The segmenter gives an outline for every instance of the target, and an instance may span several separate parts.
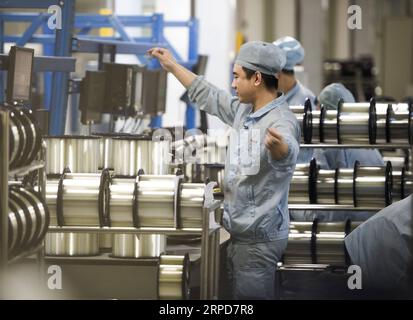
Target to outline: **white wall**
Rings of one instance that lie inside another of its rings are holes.
[[[200,22],[199,43],[199,53],[208,55],[209,59],[206,74],[207,80],[220,88],[230,91],[232,77],[232,65],[235,55],[235,17],[236,1],[232,0],[207,0],[196,0],[196,15]],[[215,117],[208,116],[209,128],[223,128],[224,124]]]

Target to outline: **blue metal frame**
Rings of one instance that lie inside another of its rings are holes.
[[[70,56],[72,51],[85,52],[98,52],[99,42],[117,45],[117,53],[123,53],[136,54],[140,61],[147,64],[149,68],[160,68],[157,59],[147,60],[144,55],[147,50],[154,46],[163,46],[171,50],[178,62],[189,68],[196,64],[198,56],[198,31],[199,25],[197,19],[193,18],[188,21],[164,21],[163,14],[155,14],[151,16],[129,16],[74,14],[74,0],[65,0],[62,9],[63,22],[62,30],[56,30],[56,35],[45,26],[50,15],[42,13],[0,13],[0,36],[2,35],[4,22],[31,22],[31,26],[24,32],[23,36],[13,35],[6,35],[1,38],[3,42],[15,42],[22,46],[29,42],[43,44],[45,55]],[[51,111],[51,134],[63,134],[66,115],[69,73],[54,72],[53,76],[45,73],[45,104]],[[183,27],[189,30],[188,60],[183,59],[164,36],[164,29],[168,27]],[[19,8],[46,8],[52,4],[58,4],[58,0],[35,0],[31,1],[17,0],[10,1],[0,0],[0,7]],[[152,30],[151,37],[130,37],[126,31],[125,27],[146,27]],[[111,37],[100,37],[87,35],[92,29],[107,27],[115,29],[119,36]],[[195,113],[192,106],[188,106],[186,115],[187,129],[195,125]],[[154,116],[151,122],[151,127],[159,127],[163,124],[161,116]],[[78,29],[77,36],[72,39],[71,30]],[[44,34],[33,34],[41,27]],[[0,85],[3,78],[0,73]],[[2,42],[0,42],[1,49],[3,49]]]

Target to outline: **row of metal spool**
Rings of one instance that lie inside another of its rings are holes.
[[[349,219],[344,222],[335,222],[319,223],[317,219],[312,222],[291,222],[288,244],[287,248],[283,256],[282,260],[285,265],[320,264],[341,267],[349,265],[350,261],[344,242],[345,237],[361,223],[359,222],[353,222]]]
[[[333,170],[325,170],[318,167],[315,159],[312,159],[310,164],[297,164],[292,179],[290,186],[289,199],[289,204],[309,204],[338,205],[348,205],[356,207],[367,207],[378,208],[388,206],[394,201],[399,201],[409,195],[413,181],[413,177],[411,172],[404,169],[398,170],[392,170],[391,162],[387,162],[386,166],[362,166],[356,161],[353,169],[341,168]]]
[[[63,171],[65,167],[70,167],[72,172],[83,173],[95,173],[99,169],[108,168],[113,170],[116,175],[127,176],[132,176],[137,174],[140,169],[144,168],[146,172],[153,174],[166,174],[171,172],[172,156],[172,141],[167,132],[163,131],[155,131],[152,135],[146,134],[137,135],[116,133],[110,134],[96,134],[96,136],[63,136],[45,137],[48,152],[46,172],[49,174],[59,174]],[[199,155],[198,163],[224,163],[225,153],[217,150],[211,146],[206,146]]]
[[[42,244],[49,226],[50,218],[49,212],[46,204],[40,192],[34,191],[32,187],[23,186],[18,182],[8,182],[6,190],[1,191],[7,194],[8,199],[7,208],[3,214],[7,215],[7,225],[6,225],[8,237],[7,242],[7,259],[9,262],[41,249]],[[2,104],[0,108],[2,115],[2,121],[0,129],[9,131],[9,137],[8,141],[4,141],[8,146],[8,158],[2,154],[8,163],[9,176],[3,175],[8,179],[11,173],[15,175],[20,169],[25,168],[24,171],[31,171],[27,168],[33,167],[35,160],[40,160],[42,145],[42,134],[31,110],[21,106],[14,106],[7,104]],[[4,122],[6,112],[8,115],[8,128],[1,128]]]
[[[344,103],[341,99],[337,106],[337,110],[328,110],[325,106],[321,106],[321,110],[312,110],[310,100],[306,101],[304,106],[290,106],[290,108],[296,116],[301,125],[302,133],[302,142],[306,144],[318,143],[347,144],[369,144],[402,143],[408,144],[413,143],[413,132],[412,123],[413,111],[411,103],[377,103],[373,97],[370,102],[364,103]]]
[[[8,110],[9,112],[9,169],[17,169],[31,164],[36,158],[41,148],[42,139],[42,135],[33,114],[31,110],[23,107],[15,107],[6,104],[0,107],[0,110]]]
[[[143,170],[135,177],[126,177],[112,176],[107,169],[98,174],[78,173],[70,173],[66,169],[59,178],[48,175],[46,187],[46,202],[49,208],[51,216],[51,225],[62,226],[122,227],[147,228],[172,228],[176,229],[195,228],[202,228],[202,214],[206,184],[184,183],[181,175],[144,175]],[[141,244],[139,248],[145,247],[145,241],[153,245],[151,250],[146,252],[146,256],[158,256],[165,248],[166,240],[165,235],[141,234],[139,238]],[[114,257],[142,257],[144,252],[126,253],[124,247],[125,238],[133,237],[133,235],[121,235],[115,234],[113,238],[112,253]],[[50,255],[69,255],[69,252],[60,252],[54,233],[48,233],[46,240],[46,253]],[[99,254],[99,247],[96,243],[88,254]],[[96,234],[89,234],[88,242],[98,238]]]

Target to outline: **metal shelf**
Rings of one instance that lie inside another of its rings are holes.
[[[357,207],[346,205],[329,205],[309,204],[289,204],[288,207],[289,210],[310,210],[325,211],[329,211],[333,210],[334,211],[338,210],[353,211],[372,211],[377,212],[383,209],[384,208],[378,207],[375,208],[371,207]]]
[[[300,144],[300,148],[323,148],[327,149],[332,148],[349,148],[356,149],[360,148],[365,149],[408,149],[412,148],[412,146],[408,144],[392,144],[388,143],[390,144]]]
[[[154,234],[177,235],[202,235],[202,228],[181,229],[167,228],[142,228],[120,227],[107,227],[99,228],[101,227],[81,226],[67,226],[61,227],[53,226],[49,226],[48,232],[64,232],[62,233],[75,232],[111,233],[134,234]]]

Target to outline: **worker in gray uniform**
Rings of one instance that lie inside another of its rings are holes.
[[[392,298],[405,297],[413,298],[412,269],[413,252],[412,245],[412,195],[383,209],[352,231],[345,239],[345,246],[351,260],[351,263],[360,267],[362,276],[360,280],[362,289],[366,291],[366,294]]]
[[[277,76],[285,64],[285,53],[273,44],[259,41],[245,43],[241,47],[233,68],[233,78],[232,86],[238,96],[233,96],[229,93],[214,86],[177,63],[169,51],[162,48],[153,48],[147,52],[157,58],[164,69],[172,73],[187,89],[190,100],[202,110],[218,117],[232,128],[225,166],[224,201],[223,225],[231,235],[231,241],[227,250],[227,265],[233,299],[274,299],[274,291],[276,266],[287,246],[289,231],[288,196],[290,182],[294,171],[299,148],[300,128],[295,116],[290,110],[283,94],[277,91]]]

